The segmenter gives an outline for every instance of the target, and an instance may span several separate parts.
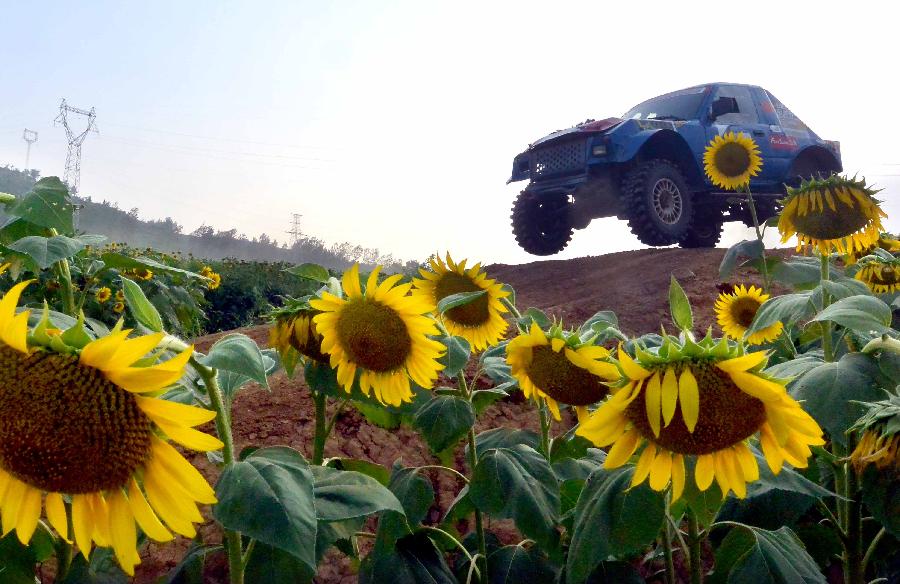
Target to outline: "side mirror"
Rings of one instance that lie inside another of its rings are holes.
[[[720,116],[732,113],[739,113],[739,109],[737,99],[732,97],[720,97],[713,101],[709,115],[710,121],[714,121]]]

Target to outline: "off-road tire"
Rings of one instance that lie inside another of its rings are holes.
[[[683,239],[679,242],[679,246],[683,248],[713,248],[718,243],[722,233],[723,223],[723,218],[721,210],[703,210],[698,206],[694,211],[694,216],[691,225]]]
[[[539,196],[533,192],[521,191],[514,203],[512,209],[512,231],[519,246],[530,254],[543,256],[552,255],[561,251],[566,247],[571,239],[573,231],[568,215],[569,198],[564,194]]]
[[[685,237],[691,224],[693,213],[693,196],[678,166],[668,160],[654,159],[639,164],[626,174],[621,184],[621,201],[627,216],[630,229],[643,244],[654,246],[663,246],[677,243]],[[671,199],[666,203],[665,196]]]

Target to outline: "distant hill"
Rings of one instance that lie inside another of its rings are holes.
[[[172,217],[146,221],[141,219],[137,207],[128,211],[120,209],[116,203],[108,201],[96,202],[89,197],[77,199],[85,207],[79,212],[79,231],[106,235],[111,241],[125,243],[136,248],[149,247],[161,251],[191,253],[196,257],[214,260],[228,258],[261,261],[281,261],[293,263],[316,263],[339,271],[356,262],[366,265],[382,264],[394,271],[404,269],[404,265],[390,255],[382,255],[377,249],[367,248],[345,242],[328,245],[316,237],[303,235],[290,248],[265,234],[250,238],[234,229],[219,232],[206,224],[190,233],[184,233],[182,226]],[[24,171],[8,166],[0,167],[0,191],[20,196],[28,192],[39,177],[38,170]]]

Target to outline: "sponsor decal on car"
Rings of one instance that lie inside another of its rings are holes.
[[[796,138],[785,134],[776,134],[774,133],[770,135],[769,141],[771,146],[774,150],[794,150],[798,148],[798,142]]]

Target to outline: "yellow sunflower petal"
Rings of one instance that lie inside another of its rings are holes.
[[[216,411],[162,399],[154,398],[146,398],[136,394],[137,404],[143,412],[154,420],[160,419],[168,422],[190,427],[196,426],[212,420],[216,417]]]
[[[695,481],[696,485],[700,491],[705,491],[711,485],[715,475],[713,455],[708,454],[697,456],[695,471]]]
[[[624,349],[620,344],[618,352],[618,360],[626,376],[633,381],[644,379],[650,376],[650,372],[639,365]]]
[[[78,547],[85,559],[88,559],[91,548],[92,540],[91,536],[94,530],[90,503],[86,495],[79,494],[72,497],[72,518],[74,538]]]
[[[655,436],[659,438],[660,427],[661,405],[661,386],[658,372],[654,373],[647,382],[645,392],[645,406],[648,422]]]
[[[134,574],[134,566],[140,560],[136,553],[137,537],[134,518],[129,505],[124,495],[119,489],[110,494],[108,499],[110,524],[109,528],[112,546],[118,562],[124,571],[132,577]]]
[[[130,508],[137,523],[145,534],[150,538],[156,541],[163,542],[170,541],[175,538],[163,525],[148,503],[136,481],[132,478],[128,487],[128,501]]]
[[[655,445],[648,443],[639,458],[632,478],[631,485],[633,487],[638,485],[644,481],[650,474],[653,463],[655,459],[657,450]]]
[[[681,454],[675,454],[672,458],[671,478],[672,484],[672,502],[679,500],[682,495],[685,483],[685,469],[683,457]]]
[[[679,401],[683,420],[688,431],[692,433],[696,426],[698,420],[700,407],[699,398],[699,388],[695,377],[691,371],[690,367],[686,367],[681,374],[679,381]]]
[[[615,442],[608,452],[604,465],[605,468],[612,469],[617,468],[625,464],[635,451],[641,438],[640,433],[636,428],[631,428]]]
[[[17,536],[20,542],[24,545],[28,545],[37,526],[41,514],[42,494],[40,490],[31,487],[26,490],[26,493],[19,509],[16,530]]]
[[[219,439],[202,432],[159,419],[154,422],[169,438],[185,447],[202,452],[222,449],[224,445]]]
[[[665,449],[661,449],[651,466],[650,475],[650,487],[657,491],[662,491],[668,483],[671,476],[672,453]]]
[[[46,497],[45,504],[46,514],[50,525],[54,528],[61,538],[70,543],[68,531],[68,519],[62,495],[58,493],[48,493]]]
[[[673,368],[668,366],[663,377],[661,388],[661,407],[664,426],[668,426],[673,418],[676,409],[678,398],[678,388],[677,377]]]
[[[362,295],[359,278],[359,264],[355,264],[345,272],[342,277],[342,288],[345,295],[351,298],[358,297]]]
[[[768,354],[764,351],[758,351],[749,353],[739,357],[721,361],[716,364],[719,369],[727,373],[745,372],[756,367],[765,361]]]

